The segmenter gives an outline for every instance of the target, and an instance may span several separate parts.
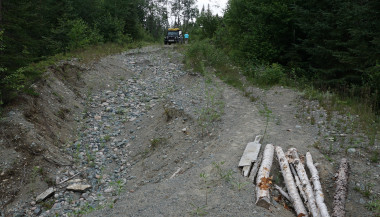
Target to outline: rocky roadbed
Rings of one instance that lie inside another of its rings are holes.
[[[83,103],[83,111],[76,119],[79,126],[76,139],[60,149],[70,158],[72,165],[60,167],[54,175],[54,190],[45,198],[36,201],[36,197],[41,191],[17,206],[8,208],[7,212],[14,216],[74,216],[78,215],[99,216],[184,216],[197,215],[220,216],[294,216],[293,212],[285,208],[283,204],[273,201],[274,205],[268,210],[255,206],[253,185],[248,178],[243,178],[237,168],[238,163],[247,143],[253,140],[255,136],[266,132],[263,144],[271,143],[287,149],[295,146],[301,154],[311,151],[320,173],[322,186],[326,196],[327,205],[330,211],[334,188],[334,174],[343,154],[336,153],[327,159],[324,150],[312,145],[317,143],[321,146],[329,145],[329,138],[340,133],[327,128],[325,112],[316,102],[303,99],[301,93],[281,87],[276,87],[266,90],[255,87],[246,87],[252,98],[257,99],[253,102],[241,92],[225,84],[213,75],[200,76],[184,68],[181,55],[174,46],[153,46],[107,57],[96,63],[82,76],[87,85],[81,91],[87,95]],[[364,189],[368,183],[378,183],[380,168],[378,164],[368,162],[367,157],[359,156],[356,149],[347,152],[352,168],[347,206],[347,216],[369,216],[373,215],[364,205],[370,200],[353,188],[358,187]],[[272,170],[273,182],[284,187],[277,160],[274,160]],[[317,124],[310,124],[310,111],[311,106]],[[376,185],[371,187],[371,195],[376,195],[380,188]],[[369,171],[366,177],[361,175],[363,171]]]

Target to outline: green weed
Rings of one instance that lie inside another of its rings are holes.
[[[368,202],[365,206],[368,210],[374,212],[376,217],[379,217],[380,215],[380,200],[378,199],[376,200],[372,200]]]
[[[312,146],[317,149],[321,149],[322,148],[321,143],[319,140],[315,142]]]
[[[32,171],[32,175],[31,175],[33,180],[35,180],[37,176],[37,175],[41,175],[42,177],[43,173],[43,168],[38,166],[34,166]]]
[[[380,159],[380,151],[378,150],[374,152],[373,153],[370,158],[370,161],[373,163],[379,163]]]
[[[203,183],[207,183],[208,179],[207,173],[206,175],[203,171],[201,174],[200,172],[200,178],[205,182]]]
[[[210,188],[209,190],[209,185],[211,185],[207,182],[210,180],[208,180],[209,176],[208,178],[207,174],[203,173],[200,173],[200,177],[202,180],[204,185],[205,193],[205,203],[207,206],[208,200],[208,195]]]
[[[94,160],[95,162],[95,158],[91,152],[91,149],[90,151],[89,147],[87,143],[85,147],[86,151],[85,149],[86,153],[87,163],[90,165],[88,166],[94,167],[95,165]]]
[[[66,108],[60,108],[57,113],[57,116],[63,120],[65,120],[66,116],[66,113],[67,115],[70,111],[70,109]]]
[[[247,185],[250,183],[247,182],[233,181],[232,183],[236,188],[239,192]]]
[[[50,210],[53,206],[55,202],[53,199],[49,199],[51,200],[48,200],[41,202],[41,206],[47,210]]]
[[[96,210],[96,209],[87,202],[82,206],[81,205],[80,209],[76,210],[72,213],[74,217],[75,216],[80,216],[88,214]]]
[[[121,115],[125,114],[125,111],[122,109],[118,109],[115,113],[119,115]]]
[[[103,141],[108,142],[111,140],[111,136],[109,135],[107,135],[103,137]]]
[[[205,210],[207,207],[208,206],[197,206],[191,203],[189,204],[195,209],[190,212],[191,215],[201,216],[205,216],[209,213]]]
[[[224,108],[225,104],[224,101],[217,99],[218,98],[220,94],[220,90],[219,90],[211,88],[206,90],[206,102],[205,106],[201,108],[198,112],[198,120],[197,118],[198,123],[202,130],[202,135],[203,135],[207,132],[209,127],[215,122],[219,120],[224,112]]]
[[[266,119],[265,129],[263,135],[263,140],[264,138],[267,134],[266,134],[270,119],[272,115],[272,111],[270,110],[266,104],[263,104],[264,109],[259,110],[259,114],[265,117]]]
[[[167,139],[165,138],[155,138],[150,140],[151,146],[152,149],[156,149],[157,147],[166,143],[167,143]]]
[[[374,184],[370,183],[366,183],[363,188],[358,187],[360,186],[356,186],[355,185],[354,190],[360,193],[365,197],[370,198],[372,194],[373,190],[372,191]]]
[[[121,193],[124,189],[124,184],[122,180],[118,180],[116,181],[110,182],[110,186],[114,187],[115,191],[116,189],[116,194],[118,195],[122,194]]]
[[[233,175],[232,177],[233,171],[230,169],[226,170],[222,168],[225,162],[223,161],[221,162],[214,162],[212,163],[215,169],[216,169],[216,173],[218,176],[220,180],[225,180],[223,181],[229,182],[233,179]]]
[[[314,116],[311,116],[310,120],[310,124],[313,125],[315,125],[315,120]]]
[[[326,159],[327,160],[331,162],[335,161],[333,159],[333,158],[327,155],[324,155],[324,156]]]

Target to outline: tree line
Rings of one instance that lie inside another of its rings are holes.
[[[254,77],[255,73],[250,71],[257,66],[275,63],[286,69],[287,76],[296,79],[304,79],[325,90],[332,89],[370,98],[378,110],[380,102],[380,72],[379,68],[380,50],[380,2],[375,0],[349,0],[320,1],[312,0],[307,1],[295,0],[229,0],[224,16],[213,15],[209,7],[198,10],[195,5],[196,0],[54,0],[1,0],[0,5],[0,102],[6,102],[13,90],[20,88],[17,82],[34,74],[21,70],[23,66],[43,60],[49,56],[96,44],[109,42],[123,44],[138,40],[158,40],[162,43],[162,37],[172,21],[172,27],[179,27],[191,34],[191,40],[209,39],[216,46],[224,50],[235,63],[245,69],[246,75]]]
[[[176,0],[172,2],[160,0],[45,0],[0,0],[0,105],[8,102],[19,92],[24,89],[27,82],[39,76],[40,72],[27,71],[24,67],[38,62],[58,53],[64,53],[94,45],[108,43],[126,44],[135,41],[153,41],[162,38],[164,32],[169,26],[169,17],[173,11],[168,11],[168,4],[181,3],[181,11],[188,19],[192,18],[187,9],[195,3],[190,0]],[[189,5],[189,1],[194,3]]]
[[[247,75],[254,77],[255,73],[250,73],[250,69],[254,68],[259,65],[266,65],[274,63],[280,64],[286,69],[288,77],[305,80],[322,89],[348,93],[353,96],[358,96],[368,98],[366,101],[373,103],[374,109],[379,110],[380,98],[380,2],[375,0],[345,0],[323,1],[310,0],[306,1],[296,0],[229,0],[224,16],[221,20],[216,16],[209,18],[202,17],[199,21],[205,19],[209,22],[215,22],[219,25],[203,25],[203,32],[208,32],[207,37],[211,38],[215,45],[225,50],[234,61],[246,69]]]

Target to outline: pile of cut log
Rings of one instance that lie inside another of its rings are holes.
[[[260,135],[256,137],[254,142],[248,143],[240,161],[239,166],[242,170],[242,175],[251,179],[256,186],[256,205],[269,209],[271,205],[270,190],[275,189],[285,198],[290,202],[297,216],[329,217],[330,215],[326,206],[317,168],[313,162],[312,155],[307,151],[305,158],[299,155],[295,148],[290,148],[285,154],[280,146],[273,146],[271,143],[266,145],[263,152],[260,152],[261,146],[260,141],[262,137]],[[349,170],[349,166],[347,160],[343,158],[338,172],[336,176],[336,191],[334,196],[333,211],[333,216],[340,217],[345,215],[345,203],[347,192]],[[284,178],[286,190],[273,183],[270,175],[274,154],[275,151],[279,163],[281,172]],[[306,159],[307,168],[311,176],[309,180],[304,164]]]

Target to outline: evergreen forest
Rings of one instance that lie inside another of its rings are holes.
[[[283,0],[229,0],[224,15],[214,15],[207,5],[201,10],[197,9],[195,0],[39,0],[0,0],[0,104],[7,104],[21,92],[29,92],[30,84],[41,76],[41,70],[30,67],[55,55],[69,53],[76,50],[98,45],[115,44],[122,46],[129,44],[145,42],[163,44],[163,38],[168,27],[178,27],[190,33],[191,42],[204,41],[225,53],[232,62],[243,70],[245,75],[253,79],[259,77],[258,68],[280,69],[283,77],[312,85],[321,90],[328,90],[354,97],[359,97],[375,111],[380,111],[380,1],[372,0],[348,0],[317,1]]]

